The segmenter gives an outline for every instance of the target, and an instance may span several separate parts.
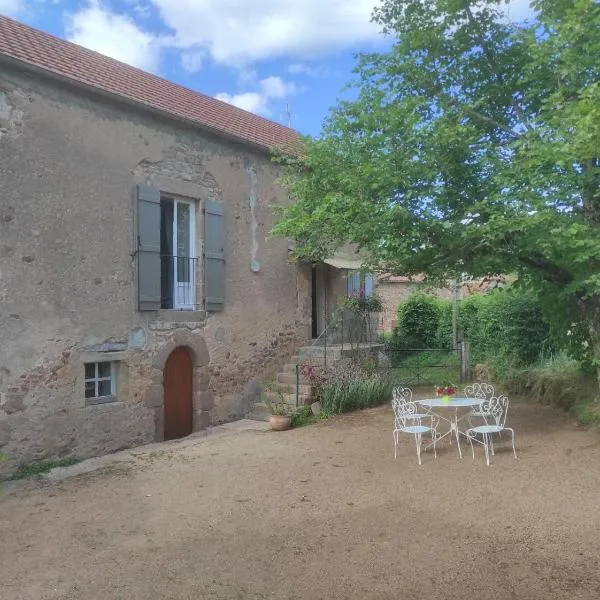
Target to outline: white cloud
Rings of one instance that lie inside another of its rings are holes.
[[[181,63],[183,68],[187,71],[193,73],[198,72],[202,68],[202,64],[204,59],[204,55],[203,51],[191,50],[182,53],[181,58]]]
[[[268,98],[261,94],[256,92],[244,93],[231,95],[227,93],[220,93],[215,96],[217,99],[233,105],[244,110],[265,116],[271,115],[268,106]]]
[[[329,69],[321,65],[313,66],[303,63],[292,63],[287,66],[286,71],[293,75],[302,75],[310,77],[327,77],[330,73]]]
[[[157,72],[162,48],[169,47],[179,50],[182,68],[195,73],[207,59],[237,67],[240,72],[240,85],[256,85],[256,77],[250,67],[257,60],[286,56],[296,60],[286,68],[289,74],[313,77],[327,77],[327,69],[321,66],[300,62],[342,48],[351,48],[380,39],[379,26],[370,22],[372,10],[379,0],[299,0],[208,0],[123,0],[131,15],[120,13],[109,7],[109,0],[88,0],[87,5],[67,18],[66,34],[70,40],[132,65],[151,71]],[[145,19],[154,11],[158,11],[163,22],[174,31],[167,39],[146,31],[136,24]],[[527,0],[511,0],[502,7],[509,20],[519,21],[534,14]],[[0,12],[14,14],[23,7],[24,0],[0,0]]]
[[[260,85],[263,93],[267,98],[282,99],[294,94],[298,90],[293,82],[287,82],[276,76],[272,76],[261,80]]]
[[[151,11],[151,6],[141,0],[125,0],[126,5],[130,7],[131,11],[135,14],[135,16],[142,19],[146,19],[150,17]]]
[[[287,66],[287,70],[290,74],[303,75],[307,75],[312,76],[314,71],[311,67],[305,64],[301,63],[293,63]]]
[[[0,14],[8,16],[16,16],[24,9],[23,3],[19,0],[0,0]]]
[[[113,13],[106,9],[96,0],[90,0],[87,6],[78,12],[67,17],[66,30],[67,38],[71,41],[113,58],[148,71],[157,72],[160,56],[160,42],[155,36],[140,29],[131,18],[123,14]]]
[[[197,45],[205,48],[215,61],[238,66],[257,60],[283,56],[315,56],[331,50],[347,47],[355,47],[359,43],[373,40],[379,37],[379,27],[370,21],[371,12],[379,0],[294,0],[203,0],[151,0],[158,9],[165,23],[174,30],[176,42],[186,46]]]
[[[243,68],[238,71],[238,84],[242,87],[244,86],[255,85],[258,78],[258,74],[256,70],[251,68]]]
[[[285,99],[299,91],[298,87],[292,82],[288,82],[277,76],[271,76],[261,80],[258,84],[259,91],[236,94],[221,93],[214,96],[218,99],[248,111],[268,117],[271,113],[269,106],[269,100],[281,100]]]

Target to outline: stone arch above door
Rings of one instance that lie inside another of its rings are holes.
[[[190,349],[192,357],[192,363],[194,368],[207,366],[209,363],[209,352],[205,341],[203,337],[186,329],[177,329],[173,334],[159,349],[159,351],[153,363],[153,368],[163,371],[167,360],[174,349],[179,346],[185,346]]]
[[[155,441],[159,442],[164,440],[164,392],[162,377],[168,358],[177,347],[185,347],[189,349],[191,357],[193,370],[193,431],[197,431],[205,428],[211,424],[211,411],[214,406],[214,394],[209,389],[210,379],[209,366],[209,352],[205,341],[203,337],[186,329],[178,329],[160,346],[152,365],[160,379],[149,387],[144,396],[144,404],[155,409]]]

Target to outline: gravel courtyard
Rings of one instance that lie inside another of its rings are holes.
[[[167,445],[157,452],[134,452],[130,461],[56,483],[4,484],[0,497],[0,600],[282,599],[392,600],[481,598],[527,600],[600,599],[600,435],[579,430],[564,415],[544,406],[515,404],[508,418],[517,431],[517,462],[506,447],[487,469],[481,448],[473,462],[468,446],[463,443],[464,459],[460,462],[454,446],[443,445],[435,462],[429,452],[419,468],[410,437],[403,440],[397,461],[393,459],[390,407],[357,413],[290,432],[240,431]]]

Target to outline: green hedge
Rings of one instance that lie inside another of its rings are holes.
[[[460,323],[465,339],[470,343],[471,363],[490,363],[499,377],[505,375],[511,368],[531,366],[544,354],[551,351],[549,326],[543,317],[541,307],[534,295],[510,289],[498,290],[484,296],[473,295],[462,301],[460,309]]]
[[[436,334],[435,347],[439,349],[450,349],[453,347],[452,332],[452,301],[438,301],[439,305],[439,319]]]
[[[416,294],[400,304],[397,311],[398,325],[393,337],[393,344],[400,349],[422,349],[435,347],[437,339],[441,313],[441,302],[437,298],[423,294]]]
[[[502,377],[511,369],[529,366],[536,362],[543,352],[551,352],[549,325],[544,320],[539,303],[533,295],[511,288],[494,291],[486,295],[471,295],[459,303],[459,324],[462,330],[464,339],[470,343],[472,363],[489,363],[498,377]],[[399,305],[398,312],[398,327],[391,337],[385,341],[391,353],[395,350],[430,348],[447,349],[452,347],[452,302],[423,294],[415,294]]]

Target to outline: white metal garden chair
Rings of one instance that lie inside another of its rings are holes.
[[[412,400],[412,396],[413,394],[411,389],[407,387],[398,386],[394,388],[392,393],[393,397],[392,403],[398,404],[401,408],[402,412],[410,414],[412,419],[416,421],[419,421],[424,418],[429,418],[431,414],[424,412],[422,407]]]
[[[482,399],[482,401],[488,400],[494,397],[495,392],[494,388],[491,384],[482,382],[476,382],[464,388],[465,397]],[[470,427],[475,427],[474,420],[477,419],[481,419],[484,424],[488,425],[487,414],[483,409],[482,405],[473,407],[473,408],[467,417]]]
[[[418,461],[421,466],[421,455],[422,435],[430,432],[433,440],[434,455],[437,459],[436,444],[437,433],[432,414],[420,412],[420,407],[416,403],[412,401],[412,391],[408,388],[399,387],[393,390],[393,396],[392,405],[394,413],[395,425],[393,434],[394,444],[394,458],[397,458],[397,450],[400,434],[405,433],[410,435],[414,435],[415,439]],[[423,425],[422,419],[431,419],[431,426]]]
[[[477,435],[481,435],[483,440],[487,465],[489,466],[490,462],[489,458],[490,454],[494,455],[494,449],[492,437],[493,433],[500,433],[505,430],[510,432],[512,436],[512,445],[514,458],[517,459],[515,447],[515,434],[513,429],[506,426],[506,421],[509,403],[508,398],[502,395],[487,400],[482,403],[481,408],[485,412],[487,424],[474,427],[467,430],[467,436],[471,445],[474,460],[475,454],[473,445],[473,441]]]

